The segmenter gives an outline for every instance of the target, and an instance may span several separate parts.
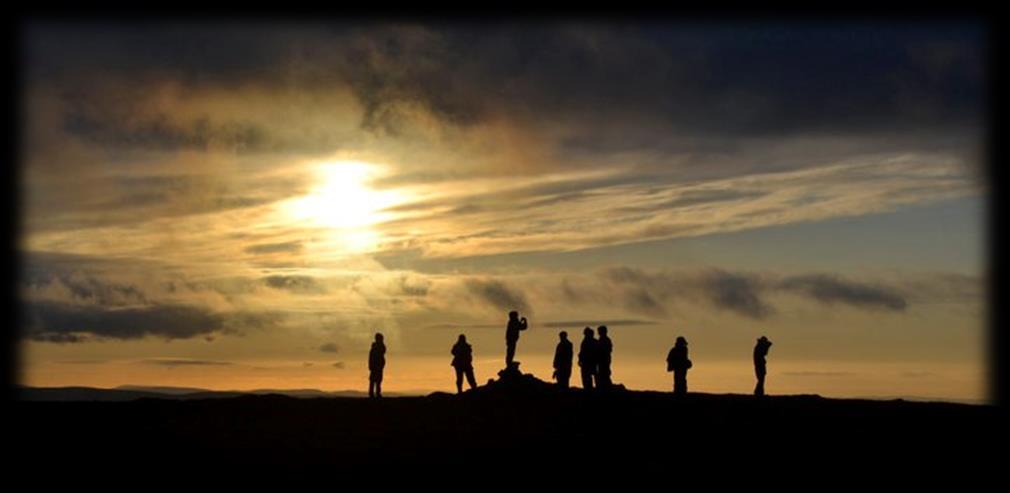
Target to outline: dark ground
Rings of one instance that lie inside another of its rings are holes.
[[[669,393],[625,391],[591,395],[576,389],[563,393],[530,377],[522,381],[497,383],[460,396],[437,393],[424,397],[402,397],[373,400],[357,398],[297,398],[275,395],[253,395],[228,398],[175,400],[144,398],[127,402],[16,402],[15,434],[22,442],[16,466],[67,470],[109,467],[152,470],[169,466],[174,470],[229,465],[285,471],[372,468],[395,470],[401,466],[451,470],[476,466],[512,468],[527,465],[548,468],[574,466],[611,471],[672,470],[700,467],[741,467],[748,469],[849,470],[895,472],[896,464],[913,464],[918,476],[938,471],[980,476],[1007,465],[1001,408],[959,404],[827,399],[816,396],[767,396],[691,394],[679,399]]]

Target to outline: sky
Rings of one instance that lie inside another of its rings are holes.
[[[388,347],[384,391],[415,393],[454,389],[450,349],[460,333],[474,345],[476,378],[483,383],[504,366],[504,330],[510,309],[529,318],[516,353],[522,369],[548,381],[559,330],[579,344],[582,327],[608,325],[613,343],[613,380],[636,390],[671,390],[664,357],[678,335],[689,340],[691,391],[749,394],[754,386],[751,352],[758,336],[770,337],[767,393],[986,400],[987,238],[988,185],[985,180],[986,30],[971,23],[791,22],[356,22],[29,22],[21,29],[21,273],[20,382],[35,386],[182,386],[215,389],[295,388],[360,389],[367,385],[367,353],[375,332],[383,333]]]

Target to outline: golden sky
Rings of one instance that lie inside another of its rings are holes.
[[[768,392],[855,396],[908,396],[981,400],[985,398],[986,260],[984,232],[987,190],[982,178],[983,32],[973,25],[922,26],[477,25],[369,24],[102,24],[38,22],[22,29],[22,383],[43,386],[173,385],[220,389],[287,388],[353,389],[366,386],[368,345],[378,330],[388,341],[386,391],[422,392],[453,389],[449,350],[461,332],[474,344],[478,381],[492,377],[503,364],[506,312],[517,309],[531,320],[517,350],[524,369],[547,381],[557,333],[607,323],[614,343],[614,379],[635,388],[665,390],[672,384],[663,359],[678,334],[690,341],[693,391],[748,392],[754,387],[749,354],[761,334],[775,341],[769,356]]]

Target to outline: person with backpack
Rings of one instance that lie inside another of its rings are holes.
[[[667,371],[672,371],[674,374],[674,384],[673,391],[675,395],[685,395],[687,392],[687,382],[686,378],[687,372],[693,365],[688,356],[687,340],[680,335],[676,340],[675,344],[668,354],[667,361]]]
[[[472,360],[472,347],[466,341],[465,335],[460,334],[457,342],[453,347],[451,351],[453,358],[451,364],[455,369],[456,375],[456,385],[458,394],[462,393],[462,385],[464,374],[471,389],[476,388],[476,382],[473,369]]]

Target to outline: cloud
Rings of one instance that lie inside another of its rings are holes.
[[[773,308],[759,297],[760,288],[759,281],[750,276],[732,273],[721,270],[715,270],[706,275],[709,292],[709,296],[714,305],[757,319],[764,318],[773,312]]]
[[[861,307],[880,308],[898,311],[904,311],[908,304],[904,297],[897,291],[883,287],[843,280],[837,277],[823,274],[810,274],[806,275],[788,277],[780,281],[777,287],[782,290],[798,292],[824,303],[842,303]]]
[[[255,255],[277,253],[296,253],[302,251],[303,247],[302,243],[298,241],[289,241],[291,242],[273,243],[261,244],[250,246],[245,248],[245,252]]]
[[[272,288],[289,291],[302,294],[315,293],[323,293],[327,291],[314,277],[301,275],[272,275],[260,279],[266,285]]]
[[[181,359],[149,359],[141,361],[145,364],[170,367],[189,366],[229,366],[234,364],[230,362],[205,360]]]
[[[657,322],[645,320],[623,319],[613,320],[602,319],[598,320],[576,320],[552,321],[550,320],[541,322],[537,321],[531,321],[531,323],[537,326],[547,328],[566,328],[605,325],[611,328],[616,327],[631,326],[653,325]],[[428,329],[499,329],[503,328],[503,324],[483,324],[461,323],[443,323],[427,325],[423,328]]]
[[[494,280],[468,279],[465,284],[470,293],[491,306],[505,312],[516,310],[523,314],[533,313],[533,309],[522,292],[498,280]]]
[[[27,327],[26,336],[31,340],[58,342],[79,342],[89,335],[105,338],[126,340],[152,336],[168,339],[182,339],[205,335],[225,329],[225,319],[222,315],[198,307],[182,305],[159,305],[125,308],[106,308],[76,305],[45,301],[27,302],[26,311]]]
[[[318,348],[322,352],[332,353],[336,353],[340,350],[336,343],[325,343]]]
[[[333,363],[331,366],[337,369],[341,369],[339,370],[345,369],[345,363],[343,362],[338,362],[340,361]]]
[[[721,269],[712,269],[690,272],[679,272],[668,270],[649,271],[627,267],[615,267],[601,270],[597,275],[600,279],[613,284],[629,310],[661,316],[666,312],[665,307],[667,302],[704,299],[714,308],[727,310],[749,318],[762,319],[774,314],[776,309],[767,298],[778,293],[788,293],[821,303],[846,305],[856,308],[883,309],[900,312],[909,306],[901,281],[891,281],[889,285],[876,281],[847,280],[833,274],[815,273],[786,276],[773,273],[738,272]],[[950,284],[946,276],[934,276],[929,279],[919,279],[914,282],[918,287]],[[578,303],[580,296],[572,296],[572,286],[562,283],[560,290],[565,298]],[[970,280],[956,279],[956,286],[970,285]]]

